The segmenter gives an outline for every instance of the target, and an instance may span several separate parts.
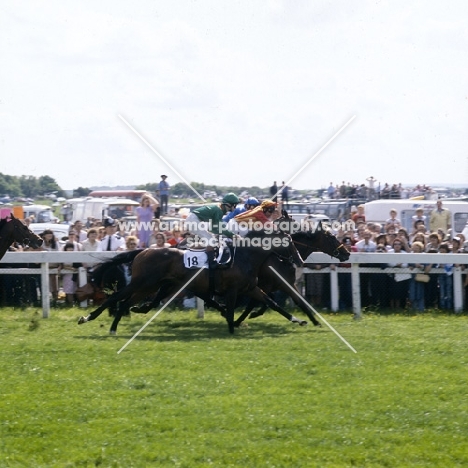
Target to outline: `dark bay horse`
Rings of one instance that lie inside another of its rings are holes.
[[[128,310],[130,306],[157,292],[153,303],[158,303],[171,292],[184,287],[202,299],[209,300],[211,296],[209,276],[208,270],[201,271],[188,269],[183,264],[183,250],[170,249],[147,249],[140,253],[126,252],[113,258],[108,264],[114,266],[129,261],[129,254],[134,259],[132,269],[132,278],[130,284],[122,290],[115,293],[111,296],[99,307],[86,317],[81,317],[78,323],[82,324],[95,319],[107,308],[118,303],[123,303],[123,308]],[[277,304],[257,286],[257,279],[260,268],[267,258],[273,255],[279,255],[284,258],[290,258],[296,265],[302,265],[302,260],[289,235],[282,232],[269,233],[263,232],[255,232],[255,238],[259,240],[254,245],[242,245],[235,248],[234,260],[230,268],[217,270],[215,276],[214,295],[224,297],[225,305],[219,308],[224,312],[230,334],[234,332],[234,309],[238,295],[242,294],[266,304],[273,309],[286,316],[290,315]],[[111,332],[115,332],[115,328],[111,328]]]
[[[14,241],[24,246],[29,246],[32,248],[38,248],[42,245],[43,241],[40,237],[31,231],[22,221],[17,218],[15,218],[13,214],[9,214],[8,216],[0,220],[0,261]]]
[[[261,266],[258,278],[258,285],[265,293],[270,294],[275,291],[279,290],[285,292],[316,326],[321,325],[310,310],[298,296],[291,292],[291,287],[299,294],[295,284],[296,280],[296,270],[293,264],[276,256],[270,256]],[[339,242],[337,238],[328,231],[323,228],[320,222],[314,231],[299,231],[290,235],[295,246],[303,259],[307,259],[310,254],[314,252],[323,252],[343,262],[349,259],[349,253],[345,247]],[[258,305],[252,298],[247,305],[246,309],[234,323],[237,328],[250,314],[250,318],[262,316],[268,307],[264,302],[259,310],[252,312],[254,308]],[[279,278],[275,271],[285,280]]]

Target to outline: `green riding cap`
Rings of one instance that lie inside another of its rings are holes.
[[[239,203],[240,201],[240,199],[233,193],[229,193],[225,195],[222,200],[222,204],[229,204],[234,205]]]

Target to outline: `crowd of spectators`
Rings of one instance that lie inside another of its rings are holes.
[[[187,234],[182,231],[182,219],[180,224],[174,224],[170,230],[160,229],[161,224],[159,219],[153,219],[152,224],[153,228],[149,235],[149,240],[142,242],[139,236],[144,236],[148,239],[147,234],[135,228],[129,231],[122,230],[125,225],[112,218],[101,220],[89,218],[84,225],[80,220],[70,225],[68,235],[58,239],[52,230],[46,230],[39,235],[45,240],[40,250],[51,251],[124,251],[139,248],[148,244],[150,248],[175,247]],[[13,275],[0,275],[0,306],[7,306],[16,307],[39,306],[42,292],[40,274]],[[73,263],[50,263],[49,267],[53,272],[49,277],[51,304],[54,307],[65,302],[68,306],[77,304],[75,293],[78,287],[78,268],[83,267],[90,271],[94,265]],[[1,268],[40,268],[39,264],[8,264],[2,261]],[[22,247],[16,243],[9,248],[10,252],[22,252]],[[125,268],[126,282],[130,281],[129,269]]]
[[[396,209],[391,210],[385,223],[366,222],[364,205],[358,205],[351,216],[354,226],[354,230],[337,232],[337,238],[352,252],[444,252],[448,253],[465,251],[466,241],[461,233],[450,233],[450,219],[439,200],[438,208],[427,218],[421,210],[416,210],[413,219],[413,228],[410,233],[402,226]],[[381,269],[381,273],[360,273],[361,303],[363,307],[373,306],[385,309],[401,310],[409,307],[420,311],[435,307],[448,310],[453,309],[453,265],[441,265],[411,264],[402,262],[395,264],[379,264],[374,266]],[[157,248],[174,247],[189,234],[183,230],[182,219],[169,230],[163,230],[159,219],[152,217],[151,230],[133,229],[128,232],[124,230],[125,224],[109,218],[104,220],[88,218],[84,224],[80,220],[70,225],[68,235],[60,239],[55,238],[54,233],[48,230],[40,234],[44,238],[43,250],[54,251],[121,251],[144,247]],[[0,275],[2,293],[0,306],[11,306],[20,307],[39,304],[41,291],[40,275]],[[371,176],[367,185],[355,186],[343,182],[341,186],[330,184],[329,197],[349,197],[355,194],[359,196],[401,198],[408,196],[431,196],[432,189],[424,185],[418,185],[410,190],[395,184],[391,187],[386,183],[381,190]],[[61,299],[70,305],[76,304],[77,274],[79,266],[91,269],[93,265],[70,263],[60,265],[51,263],[49,267],[57,272],[50,275],[50,294],[53,306]],[[306,275],[304,282],[305,297],[315,306],[330,308],[330,295],[329,274],[315,274]],[[352,309],[351,274],[340,272],[338,276],[339,286],[339,306],[341,310]],[[418,283],[415,272],[428,273],[435,267],[444,268],[444,273],[430,274],[428,283]],[[153,197],[146,196],[142,200],[141,206],[154,214]],[[394,268],[413,269],[413,273],[384,273],[386,266]],[[39,268],[39,265],[2,264],[3,268],[24,266]],[[309,268],[320,270],[329,265],[319,264],[308,264]],[[21,246],[12,245],[9,251],[21,251]],[[340,264],[340,268],[349,268],[351,264]],[[465,288],[468,288],[468,275],[465,275]],[[130,272],[126,270],[126,281],[130,280]]]
[[[424,184],[419,184],[413,187],[403,187],[401,183],[395,184],[381,183],[376,181],[373,177],[366,178],[367,184],[353,184],[343,181],[339,184],[330,183],[327,189],[327,197],[330,199],[342,199],[346,198],[357,199],[364,199],[369,201],[377,199],[406,199],[416,197],[424,197],[424,199],[437,199],[438,195],[434,189]]]
[[[437,201],[437,206],[429,217],[424,216],[422,209],[416,210],[413,219],[413,229],[409,232],[402,226],[396,209],[391,209],[385,223],[366,222],[364,209],[364,205],[359,206],[353,217],[354,229],[338,232],[337,236],[350,252],[437,253],[468,253],[468,243],[462,233],[451,233],[451,229],[449,211],[443,208],[442,201]],[[361,265],[365,267],[372,267],[380,269],[382,273],[370,273],[364,272],[360,274],[361,306],[392,310],[412,309],[420,312],[430,308],[453,310],[453,271],[455,264],[425,264],[422,259],[421,263],[412,263],[402,262],[391,264]],[[328,275],[321,273],[313,273],[304,276],[305,297],[315,306],[326,308],[330,307]],[[352,310],[351,274],[340,272],[338,276],[339,290],[339,309],[344,310]],[[329,266],[334,269],[335,265],[315,264],[307,264],[308,269],[319,270]],[[386,267],[402,269],[401,273],[385,273]],[[464,288],[468,291],[468,275],[464,275]],[[428,274],[435,268],[441,268],[443,272]],[[351,268],[351,263],[337,265],[342,268]]]

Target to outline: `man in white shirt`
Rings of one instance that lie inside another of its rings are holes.
[[[372,239],[372,232],[366,229],[363,234],[363,239],[359,241],[355,244],[355,247],[358,252],[375,252],[377,247],[375,242]]]
[[[106,231],[106,235],[100,242],[101,251],[115,251],[125,244],[125,240],[117,233],[117,223],[115,219],[109,218],[104,219],[104,226]]]

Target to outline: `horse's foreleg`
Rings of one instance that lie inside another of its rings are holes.
[[[226,296],[226,317],[225,317],[228,324],[229,333],[233,334],[234,332],[235,327],[234,318],[234,312],[236,300],[236,294],[234,293]]]
[[[251,297],[259,300],[265,304],[272,309],[279,313],[289,321],[294,323],[298,323],[302,326],[307,324],[307,322],[299,319],[289,313],[281,307],[272,299],[259,288],[258,287],[251,293]]]
[[[129,291],[133,291],[130,285],[119,291],[114,293],[105,300],[102,305],[101,305],[87,316],[86,317],[82,316],[78,321],[78,324],[82,324],[93,320],[97,318],[104,311],[108,308],[111,307],[127,296]]]
[[[296,305],[303,311],[312,322],[315,326],[321,326],[321,323],[315,318],[315,314],[304,304],[303,300],[302,300],[294,295],[291,297]]]
[[[258,310],[254,311],[250,314],[249,319],[256,318],[262,316],[267,309],[269,307],[265,304],[263,304]]]
[[[244,311],[238,318],[234,323],[235,327],[239,327],[244,320],[246,319],[249,314],[253,309],[255,307],[256,301],[252,299],[249,299],[249,301]]]

